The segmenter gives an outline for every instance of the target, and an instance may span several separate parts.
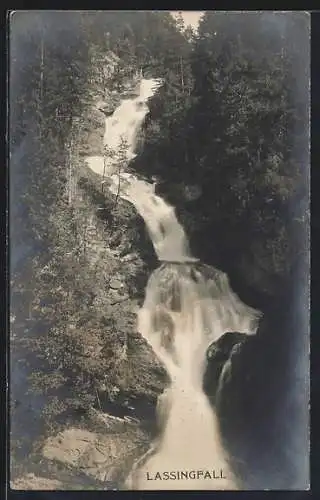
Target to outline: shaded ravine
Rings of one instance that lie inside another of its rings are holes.
[[[114,173],[115,163],[103,157],[99,161],[88,158],[87,162],[90,168],[108,180],[107,185],[112,193],[132,203],[145,222],[157,256],[161,264],[150,276],[145,293],[145,301],[138,314],[138,331],[146,339],[165,368],[170,378],[170,385],[160,397],[158,403],[158,416],[161,429],[159,437],[144,457],[135,464],[125,486],[129,489],[147,490],[154,489],[238,489],[242,486],[232,472],[227,453],[221,441],[218,419],[203,390],[203,378],[207,360],[206,356],[209,345],[227,332],[238,332],[246,334],[255,334],[261,313],[244,304],[230,288],[227,275],[214,268],[209,278],[204,267],[191,253],[186,235],[176,216],[174,208],[154,193],[153,185],[126,172]],[[147,101],[162,83],[158,80],[148,80],[142,79],[139,96],[122,102],[112,116],[107,118],[104,146],[114,153],[111,157],[116,158],[120,148],[126,145],[126,157],[129,162],[135,155],[135,139],[148,111]]]

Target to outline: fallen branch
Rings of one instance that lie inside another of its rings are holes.
[[[96,393],[96,395],[98,402],[100,410],[102,411],[102,408],[99,396],[97,389],[95,389]]]
[[[128,297],[126,298],[112,302],[113,303],[110,303],[111,306],[124,302],[130,299],[130,297]]]

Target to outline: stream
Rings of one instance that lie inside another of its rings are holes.
[[[251,335],[256,333],[261,314],[241,301],[231,288],[226,274],[216,269],[213,278],[205,274],[198,259],[191,254],[188,240],[184,230],[177,218],[174,208],[154,192],[154,185],[130,173],[117,170],[117,159],[125,154],[127,165],[135,156],[135,147],[137,134],[148,112],[148,99],[154,95],[162,84],[160,79],[142,79],[138,96],[131,99],[124,99],[112,115],[106,118],[105,127],[104,146],[113,153],[106,158],[87,157],[87,164],[95,173],[108,180],[108,187],[112,193],[132,203],[144,220],[160,265],[150,276],[145,292],[145,300],[137,315],[137,329],[150,345],[169,375],[170,385],[159,398],[157,410],[162,432],[146,454],[134,466],[126,482],[126,487],[133,490],[186,489],[204,490],[241,489],[233,473],[227,451],[223,445],[216,413],[203,391],[203,378],[207,360],[207,351],[209,346],[227,332],[237,332]]]

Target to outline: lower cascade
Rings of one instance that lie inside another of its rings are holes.
[[[202,388],[204,373],[207,361],[206,353],[209,345],[227,332],[236,331],[241,333],[254,334],[257,328],[259,316],[258,312],[243,304],[230,288],[226,274],[197,263],[170,263],[162,263],[151,275],[147,286],[144,304],[138,313],[138,330],[149,343],[165,367],[170,377],[170,385],[159,398],[157,411],[162,433],[152,448],[135,466],[127,482],[127,488],[141,490],[158,489],[237,489],[236,481],[229,466],[228,457],[222,445],[217,416]]]
[[[134,466],[125,484],[125,488],[135,490],[198,490],[209,490],[238,489],[237,481],[232,472],[228,455],[222,444],[217,415],[203,390],[203,378],[207,362],[207,351],[209,346],[227,332],[255,334],[261,314],[243,303],[232,290],[226,274],[218,270],[200,263],[191,253],[186,235],[176,216],[174,208],[154,193],[153,186],[131,174],[123,172],[116,175],[110,170],[108,188],[114,193],[133,204],[144,220],[160,264],[150,277],[145,292],[145,301],[138,314],[137,327],[167,371],[171,383],[158,400],[157,413],[160,429],[159,436],[148,451]],[[105,144],[114,145],[120,142],[112,133],[117,134],[120,129],[125,136],[133,138],[142,122],[140,106],[138,120],[125,114],[127,126],[130,130],[126,131],[123,123],[113,130],[109,127],[105,137]],[[144,88],[158,88],[148,80],[142,80],[139,102],[143,100]],[[133,113],[136,108],[126,101],[126,111],[130,108]],[[134,147],[129,143],[130,152]],[[147,105],[142,107],[147,113]]]

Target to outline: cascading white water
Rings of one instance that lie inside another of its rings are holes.
[[[154,193],[152,185],[125,172],[115,176],[110,168],[109,173],[110,190],[133,204],[145,221],[157,255],[162,264],[152,274],[147,284],[144,304],[138,314],[138,330],[147,341],[169,374],[171,384],[159,399],[158,412],[162,427],[161,435],[148,454],[135,465],[127,481],[126,487],[139,490],[162,489],[195,489],[204,490],[237,489],[237,482],[232,473],[226,452],[221,441],[218,419],[202,388],[203,377],[206,366],[206,353],[209,346],[226,332],[236,331],[253,335],[257,329],[260,313],[244,304],[230,288],[227,275],[210,267],[210,272],[192,256],[185,233],[176,216],[174,208]],[[121,135],[126,138],[128,145],[128,159],[134,155],[134,139],[148,109],[146,102],[161,83],[157,80],[142,80],[139,97],[124,101],[106,122],[105,144],[116,152],[121,143]]]
[[[160,261],[194,262],[198,260],[191,256],[188,242],[184,231],[175,214],[175,210],[160,197],[154,194],[153,190],[153,186],[145,181],[137,179],[134,175],[123,173],[121,181],[121,197],[132,203],[143,218],[145,222],[156,253]],[[117,193],[119,180],[118,175],[113,174],[110,178],[112,183],[108,188],[115,194]]]
[[[162,84],[161,79],[142,79],[140,85],[139,94],[136,98],[124,99],[112,115],[106,118],[105,123],[104,145],[108,148],[109,152],[114,153],[114,155],[96,156],[87,157],[86,161],[91,169],[98,174],[107,176],[113,173],[117,167],[119,151],[124,144],[124,151],[127,162],[131,160],[135,157],[134,149],[136,141],[136,136],[149,109],[147,105],[148,100]]]
[[[207,276],[201,264],[185,263],[163,263],[151,276],[147,285],[145,301],[138,315],[138,330],[147,340],[165,367],[171,379],[171,384],[159,406],[159,415],[162,420],[163,429],[161,438],[150,457],[133,471],[127,486],[137,489],[237,489],[237,482],[232,473],[226,452],[222,446],[217,417],[202,389],[203,376],[206,365],[206,353],[209,346],[226,332],[235,331],[250,334],[255,333],[258,323],[259,313],[246,305],[232,292],[225,274],[215,269],[212,276]],[[178,471],[191,473],[192,478],[157,480],[157,473],[172,472],[177,476]],[[206,478],[202,475],[197,471],[210,471]]]

